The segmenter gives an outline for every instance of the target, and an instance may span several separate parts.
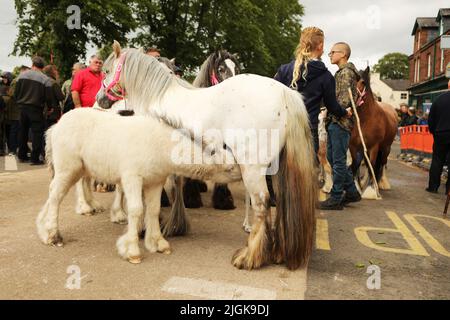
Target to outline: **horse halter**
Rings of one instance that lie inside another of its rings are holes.
[[[214,71],[213,71],[211,75],[211,80],[212,86],[214,86],[220,83]]]
[[[126,92],[125,91],[120,84],[119,81],[125,60],[126,56],[126,53],[123,53],[120,57],[117,68],[116,69],[113,80],[108,86],[106,86],[104,80],[102,83],[104,89],[105,87],[105,93],[107,96],[111,101],[115,101],[124,100]]]
[[[365,102],[364,97],[365,99],[366,93],[366,88],[365,85],[363,91],[360,91],[359,88],[356,88],[358,93],[358,97],[356,103],[357,107],[358,107],[362,106]]]

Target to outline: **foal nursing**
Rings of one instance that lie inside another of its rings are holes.
[[[181,133],[151,117],[119,117],[114,114],[91,109],[76,109],[64,115],[58,123],[46,132],[46,154],[48,163],[53,175],[49,190],[49,197],[36,220],[39,237],[45,244],[62,246],[62,239],[58,227],[59,208],[62,200],[72,186],[83,176],[88,176],[110,184],[121,184],[127,201],[128,217],[128,225],[126,233],[117,240],[117,247],[120,255],[132,263],[139,263],[142,258],[138,243],[141,220],[145,221],[146,232],[145,237],[145,247],[151,252],[170,253],[170,244],[162,237],[159,221],[161,192],[168,175],[175,174],[205,180],[211,180],[221,183],[226,183],[241,180],[240,168],[234,161],[233,155],[227,150],[206,148],[198,141],[193,141],[186,132]],[[198,155],[202,155],[202,161],[198,162]],[[143,199],[145,203],[145,219],[143,219],[144,211]]]

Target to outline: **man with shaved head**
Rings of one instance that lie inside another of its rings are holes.
[[[361,201],[361,197],[354,184],[352,172],[346,162],[351,134],[354,124],[354,117],[343,117],[339,118],[330,113],[326,120],[326,125],[328,134],[327,151],[327,157],[333,172],[333,185],[330,198],[320,203],[321,210],[342,210],[344,205],[353,202]],[[347,43],[339,42],[334,45],[329,54],[330,59],[332,64],[336,64],[339,68],[335,75],[337,100],[343,109],[352,108],[351,99],[348,92],[349,87],[356,102],[357,98],[357,92],[356,85],[359,78],[358,72],[353,64],[348,61],[351,55],[351,48]]]

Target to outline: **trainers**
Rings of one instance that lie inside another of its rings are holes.
[[[328,198],[328,199],[319,203],[319,209],[324,210],[343,210],[343,208],[342,201],[336,200],[332,198]]]
[[[361,201],[361,195],[358,193],[352,194],[346,193],[342,201],[342,205],[347,205],[347,204]]]

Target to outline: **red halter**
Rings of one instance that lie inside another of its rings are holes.
[[[105,93],[110,100],[115,101],[123,100],[125,97],[125,90],[120,86],[119,81],[121,74],[122,69],[125,61],[126,56],[126,52],[120,56],[120,57],[117,68],[114,75],[113,81],[112,81],[107,87],[103,81],[103,87],[107,89],[105,89]],[[115,90],[116,85],[118,88],[119,92]]]

